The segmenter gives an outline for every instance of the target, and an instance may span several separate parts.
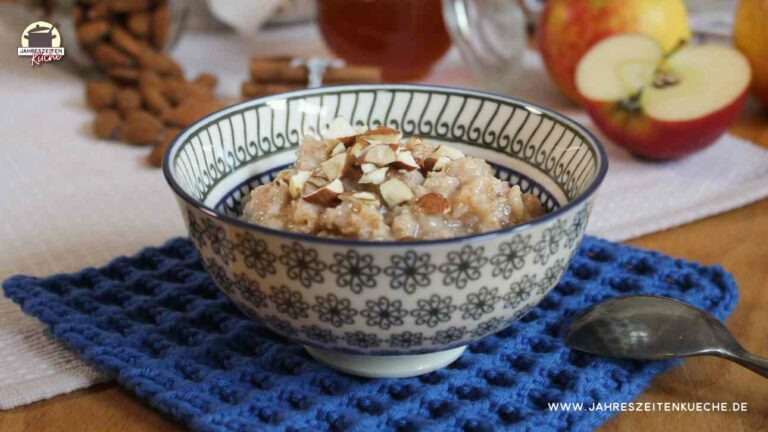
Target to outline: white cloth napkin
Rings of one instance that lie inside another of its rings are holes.
[[[0,145],[0,206],[0,280],[19,273],[41,276],[104,264],[110,259],[185,233],[173,196],[158,170],[144,166],[143,158],[148,150],[94,140],[88,129],[93,115],[84,105],[82,81],[53,64],[32,71],[26,61],[16,57],[14,45],[21,29],[0,27],[0,129],[4,132]],[[768,151],[728,135],[710,149],[681,161],[662,164],[643,163],[610,145],[611,168],[599,196],[588,232],[617,241],[673,226],[743,205],[768,195]],[[70,350],[51,338],[41,323],[23,314],[16,305],[0,296],[0,409],[7,409],[88,386],[108,378],[75,357]],[[221,93],[234,97],[246,75],[249,56],[284,53],[302,56],[325,53],[314,27],[298,29],[281,29],[246,41],[233,36],[186,34],[175,53],[191,74],[207,70],[219,74]],[[522,85],[513,95],[566,112],[581,121],[587,121],[581,112],[564,102],[552,87],[535,53],[526,53]],[[445,85],[474,86],[455,51],[450,53],[438,66],[428,81]]]

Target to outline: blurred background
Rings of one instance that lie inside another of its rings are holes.
[[[59,63],[76,76],[91,81],[86,97],[95,114],[93,126],[95,137],[151,147],[150,164],[159,165],[161,152],[178,131],[200,116],[234,101],[312,86],[364,82],[419,82],[477,88],[525,99],[569,112],[578,105],[574,76],[576,65],[590,47],[610,34],[642,33],[658,40],[667,52],[678,42],[732,44],[738,0],[635,0],[594,5],[586,1],[542,0],[264,0],[257,2],[238,0],[140,0],[136,1],[6,0],[1,3],[4,41],[14,41],[27,24],[41,18],[56,25],[67,53]],[[757,23],[768,18],[764,2],[743,0],[742,39],[766,37]],[[139,75],[147,71],[160,76],[167,85],[147,102],[145,79],[140,84]],[[765,57],[756,43],[741,43],[739,49],[751,58]],[[755,81],[766,82],[765,61],[753,60]],[[135,108],[150,112],[151,116],[133,116],[127,128],[128,112]],[[197,100],[194,109],[180,104],[184,98]],[[639,151],[645,157],[667,159],[665,155]],[[164,118],[172,107],[184,112],[170,114],[176,121]],[[148,129],[146,134],[130,132],[138,128]],[[542,59],[548,74],[541,74]],[[107,102],[97,100],[106,94]]]
[[[529,101],[565,113],[590,128],[605,140],[612,165],[592,222],[589,232],[612,239],[631,238],[737,207],[767,195],[768,155],[757,143],[766,142],[768,83],[768,5],[761,0],[631,0],[596,2],[585,0],[207,0],[0,0],[0,83],[5,97],[0,100],[0,126],[10,138],[2,144],[17,170],[3,173],[2,181],[11,190],[0,201],[33,234],[39,229],[27,215],[37,213],[60,244],[61,253],[51,258],[51,246],[41,245],[39,251],[52,270],[65,270],[80,262],[65,245],[82,243],[100,228],[105,236],[113,236],[116,224],[124,242],[87,253],[104,259],[122,251],[157,242],[183,231],[173,203],[158,171],[165,148],[183,128],[211,112],[241,100],[314,86],[370,82],[414,82],[481,89]],[[597,43],[624,34],[643,34],[659,58],[641,67],[617,67],[614,53],[592,66],[587,76],[612,76],[613,68],[621,78],[669,90],[656,94],[686,96],[657,98],[653,109],[677,116],[673,122],[654,119],[633,84],[607,102],[591,97],[606,90],[600,80],[588,79],[585,95],[576,90],[576,66]],[[63,46],[67,52],[62,59],[30,67],[30,57],[17,57],[17,49],[31,38]],[[689,58],[693,51],[696,67],[667,68],[674,58]],[[86,196],[99,196],[99,212],[81,212]],[[40,273],[39,259],[15,263],[15,273],[27,268]],[[19,230],[5,242],[27,248],[29,243]],[[34,184],[41,193],[33,202],[24,191]],[[26,31],[27,26],[41,19],[48,23]],[[78,229],[63,217],[86,222]],[[45,201],[51,192],[63,202]],[[687,119],[704,108],[706,116]],[[46,207],[59,216],[46,219]],[[52,40],[52,23],[61,38]],[[716,45],[724,50],[697,49]],[[39,128],[41,115],[47,127]]]

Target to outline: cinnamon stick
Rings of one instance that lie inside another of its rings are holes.
[[[261,83],[273,83],[277,82],[281,83],[304,84],[308,83],[308,71],[304,66],[296,67],[291,66],[290,62],[282,61],[277,61],[273,58],[253,58],[250,67],[251,78],[254,82]]]
[[[376,83],[381,82],[381,70],[375,67],[355,66],[344,66],[346,67],[334,68],[327,68],[321,82],[328,85],[332,84],[355,83]]]

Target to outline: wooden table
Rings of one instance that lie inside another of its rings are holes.
[[[740,302],[726,324],[744,345],[759,354],[768,355],[768,198],[752,205],[677,228],[631,240],[629,244],[708,264],[718,263],[734,275],[740,287]],[[658,377],[651,386],[638,400],[645,402],[695,402],[700,401],[747,402],[748,413],[657,412],[653,413],[622,413],[610,420],[603,429],[607,431],[641,430],[660,431],[728,431],[733,430],[768,431],[768,382],[749,371],[724,360],[709,358],[687,359],[684,364]],[[182,426],[165,418],[126,391],[113,384],[98,385],[90,388],[0,413],[0,432],[92,431],[183,430]],[[768,113],[751,104],[734,129],[734,133],[768,148]]]

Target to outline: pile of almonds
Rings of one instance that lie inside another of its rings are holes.
[[[318,169],[313,171],[303,170],[293,171],[289,177],[277,177],[276,182],[286,183],[290,197],[325,207],[331,207],[347,200],[380,207],[379,195],[390,209],[410,201],[415,197],[410,187],[403,181],[390,175],[396,172],[419,170],[424,176],[431,171],[441,171],[449,162],[466,156],[459,149],[441,145],[419,158],[401,142],[402,132],[383,126],[358,134],[349,134],[354,130],[341,118],[340,124],[332,124],[324,142],[330,151]],[[425,214],[444,214],[450,211],[450,202],[439,193],[429,193],[417,199],[416,204]],[[408,139],[422,141],[417,136]]]
[[[87,104],[97,113],[93,125],[93,131],[98,138],[119,140],[128,144],[154,146],[148,160],[154,166],[161,166],[163,152],[179,131],[210,112],[220,109],[224,105],[213,95],[218,78],[209,74],[201,74],[193,80],[187,80],[180,65],[161,51],[168,41],[171,18],[167,3],[161,0],[80,0],[73,10],[79,43],[101,70],[107,74],[105,79],[88,82],[86,86]]]

